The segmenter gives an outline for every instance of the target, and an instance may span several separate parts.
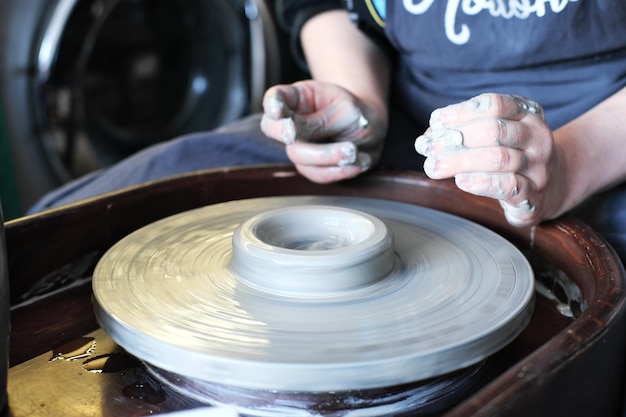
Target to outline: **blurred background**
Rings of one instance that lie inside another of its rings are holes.
[[[302,78],[303,73],[291,58],[285,35],[276,25],[272,0],[1,0],[0,5],[0,194],[5,220],[19,217],[31,204],[48,191],[74,178],[109,165],[144,147],[189,132],[210,129],[259,110],[263,92],[270,85]]]

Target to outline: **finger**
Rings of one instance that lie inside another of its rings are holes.
[[[341,135],[346,136],[351,135],[357,138],[363,135],[364,130],[369,126],[369,122],[358,107],[351,100],[345,99],[329,103],[314,111],[307,106],[302,106],[294,102],[289,104],[284,101],[284,90],[280,90],[265,98],[264,103],[265,112],[262,121],[262,129],[270,136],[288,144],[295,142],[296,140],[313,142],[327,139]],[[300,96],[300,94],[295,94],[292,96]],[[279,122],[275,125],[271,122]]]
[[[456,185],[462,190],[473,194],[506,201],[513,205],[518,204],[525,199],[527,199],[530,191],[530,182],[525,176],[512,173],[467,173],[454,176]]]
[[[448,129],[444,128],[434,130],[430,128],[424,132],[424,134],[417,137],[414,143],[415,150],[420,154],[426,156],[430,156],[435,154],[456,151],[460,150],[464,145],[464,133],[457,129]]]
[[[524,118],[530,115],[539,117],[544,120],[543,110],[539,104],[529,99],[520,96],[486,93],[475,97],[467,101],[455,104],[433,111],[430,120],[430,126],[435,129],[457,124],[461,124],[477,118],[490,117],[495,117],[520,121]]]
[[[331,129],[326,129],[319,119],[312,117],[303,117],[293,113],[292,117],[275,120],[265,115],[262,116],[261,123],[261,130],[268,136],[278,140],[286,144],[293,144],[297,141],[306,142],[312,142],[330,139],[338,133]]]
[[[264,95],[263,102],[263,107],[265,115],[272,119],[280,119],[290,117],[295,113],[305,114],[312,112],[315,107],[313,95],[309,92],[310,88],[304,88],[304,84],[300,87],[295,84],[290,85],[278,85],[269,88]]]
[[[460,151],[437,154],[428,156],[424,163],[424,172],[430,177],[434,179],[439,179],[450,178],[460,174],[481,172],[486,173],[501,173],[510,172],[523,173],[527,170],[529,163],[527,155],[523,152],[516,149],[504,147],[490,147],[486,148],[481,148],[461,149]]]
[[[500,200],[500,204],[504,211],[505,217],[510,224],[519,227],[525,227],[532,226],[538,223],[538,219],[536,213],[536,207],[529,199],[525,199],[518,204],[513,204]]]
[[[476,120],[449,128],[429,129],[415,140],[415,148],[418,153],[427,156],[434,154],[455,151],[463,147],[470,148],[475,148],[495,146],[504,146],[523,150],[528,148],[531,135],[530,128],[527,124],[493,117]]]
[[[265,116],[271,119],[278,120],[286,117],[290,117],[293,113],[293,111],[287,103],[287,98],[286,91],[292,88],[285,86],[275,86],[268,89],[264,95],[262,104]]]
[[[294,114],[292,118],[296,127],[297,135],[297,140],[314,142],[339,137],[350,137],[357,139],[364,136],[369,122],[362,113],[360,109],[348,100],[335,102],[318,110],[313,113],[302,115],[298,114]]]
[[[371,166],[371,157],[365,153],[358,153],[355,163],[351,165],[324,167],[308,165],[296,165],[297,170],[303,175],[314,182],[321,183],[329,183],[343,180],[355,177],[367,171]]]
[[[322,167],[337,166],[347,166],[355,163],[357,158],[357,148],[355,144],[351,142],[343,142],[327,144],[312,144],[304,142],[297,142],[286,147],[287,155],[294,164],[305,166],[318,166]]]
[[[333,135],[333,132],[325,129],[324,125],[315,117],[304,117],[294,113],[289,117],[278,119],[274,119],[264,114],[261,120],[261,130],[268,136],[278,140],[286,144],[294,144],[297,140],[302,141],[313,141],[323,139],[327,139]]]
[[[515,226],[530,226],[537,223],[536,207],[532,202],[535,197],[532,193],[531,182],[524,176],[511,173],[499,174],[472,173],[470,174],[461,174],[455,177],[455,183],[462,190],[472,194],[497,199],[504,211],[505,216],[508,222]]]
[[[293,119],[290,118],[274,119],[264,114],[261,119],[260,126],[264,134],[270,138],[275,139],[285,144],[291,144],[295,142],[297,135],[296,126]]]

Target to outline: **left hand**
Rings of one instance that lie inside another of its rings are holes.
[[[269,137],[286,144],[287,155],[300,173],[312,181],[320,183],[327,183],[351,178],[361,174],[377,163],[381,155],[386,128],[386,119],[365,102],[344,88],[337,85],[313,80],[305,80],[289,85],[276,85],[267,90],[263,99],[264,112],[261,122],[261,129]]]
[[[434,179],[454,178],[457,186],[464,191],[474,194],[498,199],[510,224],[521,227],[533,225],[561,214],[566,190],[561,150],[555,143],[552,131],[546,123],[542,108],[533,101],[519,96],[495,94],[482,94],[468,101],[435,110],[431,116],[429,129],[414,142],[417,152],[427,157],[424,166],[425,174]]]

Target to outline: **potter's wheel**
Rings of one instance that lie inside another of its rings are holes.
[[[93,275],[94,304],[98,320],[106,332],[128,352],[161,369],[201,380],[251,389],[298,391],[335,391],[387,387],[434,377],[476,364],[514,339],[527,323],[532,312],[533,273],[526,259],[511,243],[482,226],[448,214],[408,204],[360,198],[314,196],[249,199],[213,205],[175,215],[139,229],[116,244],[101,259]]]

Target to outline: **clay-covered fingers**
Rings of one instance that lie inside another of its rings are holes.
[[[288,85],[277,85],[269,88],[265,93],[263,99],[263,109],[266,116],[276,120],[287,117],[291,117],[294,114],[307,114],[315,111],[316,104],[314,86],[306,82],[301,82]]]
[[[304,90],[300,89],[293,85],[280,85],[269,88],[264,96],[263,103],[263,107],[264,111],[261,122],[261,128],[268,137],[275,139],[286,144],[294,143],[297,138],[302,135],[303,131],[310,132],[316,128],[314,119],[309,120],[301,115],[307,115],[314,111],[314,103],[310,103],[311,99],[310,94],[305,94]]]
[[[369,152],[360,151],[355,142],[342,142],[323,144],[314,144],[303,142],[297,142],[286,147],[287,154],[300,173],[315,182],[322,183],[332,182],[354,177],[368,170],[371,166],[373,162],[372,157]]]
[[[386,115],[374,110],[377,106],[366,103],[347,90],[337,85],[308,80],[288,85],[280,85],[269,89],[264,96],[264,112],[261,122],[261,128],[266,135],[284,143],[288,157],[294,164],[300,173],[315,182],[325,183],[354,177],[364,172],[377,162],[382,151],[383,140],[386,130]]]
[[[526,198],[515,204],[509,202],[504,200],[498,200],[503,209],[506,220],[512,225],[520,227],[525,227],[534,225],[540,222],[542,219],[537,216],[537,207],[530,199]]]
[[[430,128],[414,142],[416,151],[425,156],[424,172],[433,179],[454,178],[458,187],[467,192],[499,200],[508,221],[512,224],[520,226],[532,225],[552,215],[558,205],[548,193],[555,187],[554,174],[558,169],[552,132],[545,121],[542,108],[532,100],[512,95],[484,94],[467,101],[436,110],[432,113]]]
[[[351,142],[343,142],[324,144],[312,144],[305,142],[298,142],[286,147],[287,154],[292,162],[296,165],[302,165],[326,167],[331,166],[346,166],[356,163],[358,150],[356,145]]]
[[[347,136],[366,127],[369,122],[358,107],[354,98],[344,90],[334,86],[321,83],[307,82],[301,82],[290,85],[274,86],[266,92],[263,102],[264,112],[260,126],[266,135],[287,144],[292,144],[298,141],[313,142],[327,140],[339,135]]]
[[[542,108],[539,104],[532,100],[521,96],[489,93],[485,93],[466,101],[438,109],[432,112],[430,120],[430,127],[434,129],[442,128],[447,126],[461,124],[478,118],[489,117],[494,117],[509,120],[520,121],[527,117],[536,117],[544,121],[544,113]]]
[[[528,124],[492,117],[488,117],[445,128],[434,129],[430,128],[415,140],[415,148],[417,152],[425,156],[457,151],[463,148],[476,148],[502,146],[518,149],[526,149],[529,145],[529,139],[532,135],[531,128]]]
[[[460,174],[454,177],[456,185],[462,190],[474,194],[497,199],[503,209],[506,218],[509,223],[516,226],[529,226],[537,223],[539,220],[537,216],[537,206],[541,198],[533,182],[523,175],[508,172],[499,174],[489,173],[476,173]]]
[[[536,204],[539,197],[535,190],[533,185],[527,177],[510,173],[496,174],[474,173],[468,174],[460,174],[455,177],[455,183],[460,189],[473,194],[480,195],[497,199],[503,209],[506,218],[509,223],[516,226],[528,226],[537,223],[537,208]]]
[[[326,161],[329,165],[302,163],[295,163],[296,169],[303,175],[313,181],[319,183],[329,183],[355,177],[367,171],[372,166],[372,159],[371,155],[365,152],[360,152],[356,151],[350,157],[346,157],[342,151],[332,151],[328,154],[318,159],[318,161]],[[288,155],[292,161],[299,160],[306,160],[307,156],[303,155],[309,152],[302,149],[306,146],[321,147],[326,147],[329,145],[309,145],[302,143],[297,143],[287,147]],[[319,150],[315,148],[315,153]]]
[[[522,201],[528,193],[530,188],[528,180],[526,177],[508,172],[506,173],[496,174],[476,173],[460,174],[455,177],[455,182],[460,189],[471,193],[485,196],[501,200],[508,200],[512,203],[516,203]]]
[[[427,175],[434,179],[441,179],[450,178],[460,174],[481,172],[493,174],[511,172],[525,174],[529,167],[529,156],[523,151],[518,149],[502,146],[491,146],[493,147],[471,148],[467,148],[457,151],[438,154],[430,154],[424,163],[424,170]]]

